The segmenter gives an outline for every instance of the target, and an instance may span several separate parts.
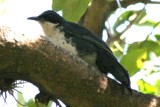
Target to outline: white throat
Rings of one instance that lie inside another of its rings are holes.
[[[44,23],[40,22],[39,22],[41,25],[44,32],[45,36],[50,38],[56,45],[63,48],[68,51],[69,51],[73,54],[77,55],[78,54],[75,47],[72,45],[71,44],[72,41],[70,40],[69,42],[71,43],[67,43],[66,40],[65,35],[64,37],[64,32],[61,32],[59,28],[55,27],[59,24],[55,24],[48,22],[42,22]]]

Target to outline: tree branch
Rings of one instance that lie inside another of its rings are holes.
[[[157,104],[154,107],[160,106],[160,100],[158,97],[151,95],[146,95],[133,90],[133,96],[128,95],[128,94],[124,87],[115,81],[107,77],[106,76],[87,64],[79,58],[76,57],[70,54],[66,51],[60,48],[53,44],[50,40],[43,36],[31,38],[29,36],[22,34],[17,34],[12,31],[8,28],[4,27],[0,27],[0,78],[2,79],[9,78],[17,80],[25,80],[30,82],[37,86],[40,90],[65,102],[74,107],[151,107],[152,104]]]
[[[90,5],[85,13],[81,19],[80,18],[79,24],[80,24],[92,31],[99,36],[102,37],[102,33],[105,25],[105,22],[113,12],[114,11],[118,8],[117,1],[115,0],[92,0],[91,5]],[[147,0],[133,0],[131,1],[127,0],[123,0],[119,2],[122,4],[120,5],[125,8],[130,5],[133,4],[140,2],[145,4],[148,3],[153,3],[153,1]],[[156,3],[158,3],[157,1]],[[114,37],[113,35],[112,37]]]

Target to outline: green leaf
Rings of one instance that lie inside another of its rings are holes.
[[[147,53],[153,52],[158,56],[160,56],[160,43],[158,42],[150,41],[146,41],[148,42],[142,42],[144,43],[144,47],[146,47],[146,50],[149,52]]]
[[[144,20],[136,24],[136,25],[141,26],[148,26],[152,27],[156,25],[158,23],[155,21],[150,20],[146,19],[148,20]]]
[[[17,103],[17,107],[25,107],[23,105],[27,104],[26,103],[22,94],[23,93],[19,93],[18,91],[17,95],[18,93],[18,99],[17,99],[19,103]]]
[[[122,24],[124,24],[124,22],[128,21],[132,22],[134,19],[134,24],[139,22],[140,21],[144,18],[145,15],[146,17],[146,10],[144,7],[144,9],[136,11],[134,10],[128,10],[121,14],[116,21],[113,27],[113,28],[115,32],[116,33],[117,33],[116,28]]]
[[[52,105],[52,101],[49,101],[49,105],[48,103],[47,107],[51,107]]]
[[[159,42],[160,40],[160,34],[156,34],[155,37]]]
[[[137,83],[139,87],[139,90],[144,93],[147,94],[155,94],[156,90],[157,90],[155,86],[153,86],[150,84],[146,82],[142,79],[137,82]]]
[[[51,107],[52,105],[52,101],[49,101],[48,105],[47,106],[41,103],[38,103],[38,101],[36,106],[36,104],[34,100],[32,99],[31,99],[27,102],[27,106],[30,107],[37,107],[38,104],[39,107]]]
[[[63,0],[53,0],[52,3],[52,9],[56,11],[62,10],[63,4]]]
[[[136,16],[137,14],[136,21],[135,19],[134,24],[141,22],[144,20],[147,13],[146,14],[146,9],[145,8],[139,11],[137,11]]]
[[[120,63],[126,68],[131,76],[135,74],[139,69],[140,71],[140,68],[142,68],[144,63],[144,59],[145,61],[147,57],[147,52],[145,48],[140,46],[142,44],[140,43],[136,43],[129,45],[128,49],[127,54],[123,56]]]
[[[160,79],[156,81],[155,87],[157,88],[156,95],[160,95]]]
[[[129,20],[129,16],[130,18],[134,13],[135,15],[135,11],[134,10],[131,10],[127,11],[121,14],[116,21],[113,27],[113,28],[116,32],[116,28],[120,25],[124,23],[125,21]]]
[[[27,102],[27,106],[30,107],[37,107],[33,99],[31,99]]]
[[[149,41],[146,41],[142,42],[137,43],[139,42],[137,42],[130,45],[129,45],[128,49],[127,54],[123,56],[121,60],[121,64],[126,68],[131,76],[138,72],[143,66],[145,61],[148,60],[149,60],[149,56],[150,52],[154,52],[158,57],[160,54],[160,48],[159,50],[160,44],[157,42]]]
[[[52,8],[56,10],[62,10],[63,14],[63,16],[66,20],[74,22],[77,22],[85,12],[87,8],[89,3],[90,3],[91,0],[63,0],[65,1],[59,0],[53,0]]]

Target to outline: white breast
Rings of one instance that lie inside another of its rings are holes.
[[[41,23],[40,21],[40,23],[43,29],[45,36],[49,37],[56,45],[65,49],[66,50],[71,52],[72,54],[77,55],[78,54],[76,49],[75,46],[71,45],[72,40],[71,42],[71,39],[69,42],[71,43],[67,43],[66,40],[65,35],[64,37],[64,32],[60,32],[60,31],[61,30],[54,26],[56,26],[59,24],[53,24],[49,22],[45,22]]]

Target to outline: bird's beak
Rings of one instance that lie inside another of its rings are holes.
[[[30,17],[26,19],[38,21],[41,19],[37,17]]]

